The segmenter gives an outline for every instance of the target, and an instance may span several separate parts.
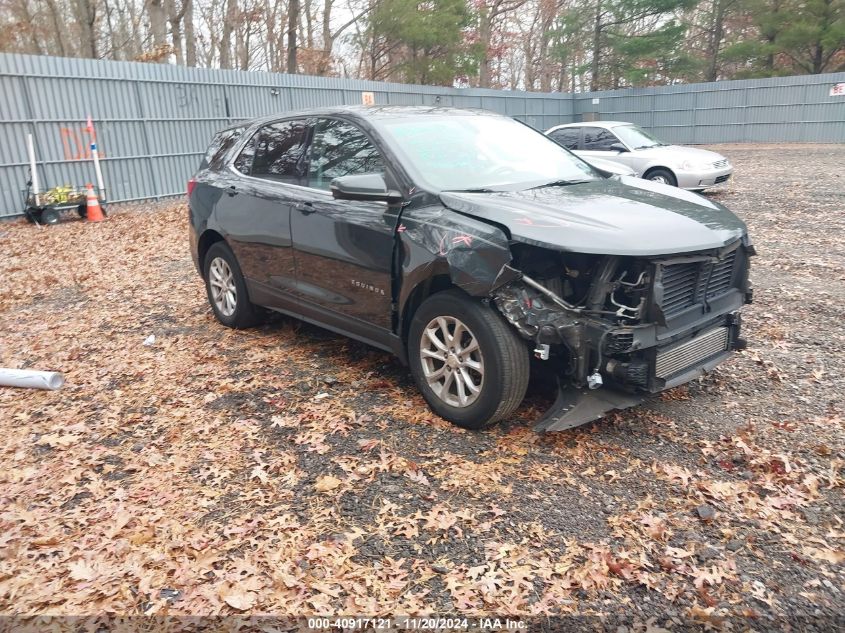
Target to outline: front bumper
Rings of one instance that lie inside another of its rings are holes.
[[[695,190],[713,187],[723,185],[728,182],[732,174],[733,168],[730,164],[726,166],[718,169],[714,168],[703,170],[695,170],[689,171],[677,170],[676,175],[678,183],[678,187],[690,190]]]
[[[741,321],[738,311],[721,316],[693,332],[671,338],[671,342],[644,350],[638,356],[636,374],[637,385],[627,384],[625,374],[612,366],[612,361],[603,368],[604,386],[594,390],[584,388],[576,389],[559,381],[556,402],[537,423],[534,428],[538,431],[562,431],[587,423],[601,417],[610,411],[635,406],[646,400],[649,395],[687,383],[703,375],[729,358],[734,350],[743,349],[746,342],[740,337]]]

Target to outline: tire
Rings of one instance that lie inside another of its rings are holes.
[[[41,213],[40,209],[33,207],[27,207],[24,213],[26,220],[30,223],[35,223],[39,221]]]
[[[241,270],[233,253],[226,243],[221,241],[213,244],[206,254],[203,266],[203,272],[208,300],[216,319],[224,326],[238,329],[252,327],[260,321],[257,309],[249,300],[247,289]]]
[[[39,220],[41,224],[48,225],[54,225],[59,223],[60,217],[60,213],[54,209],[49,208],[45,208],[41,213]]]
[[[449,290],[432,295],[421,304],[411,322],[408,341],[408,353],[412,374],[419,389],[432,410],[440,416],[460,427],[475,430],[483,429],[511,415],[523,400],[529,380],[529,357],[527,345],[494,309],[457,290]],[[452,348],[445,335],[454,336],[458,322],[465,328],[455,349],[473,348],[473,340],[477,342],[477,349],[463,354],[449,353]],[[474,393],[467,383],[467,375],[478,392]],[[461,390],[466,402],[461,402]],[[440,345],[432,341],[435,336]]]
[[[80,218],[83,219],[87,219],[87,205],[83,204],[79,204],[77,208],[77,212]]]
[[[673,186],[677,186],[677,180],[673,173],[667,169],[663,168],[657,168],[651,170],[645,175],[645,179],[656,182],[659,182]]]

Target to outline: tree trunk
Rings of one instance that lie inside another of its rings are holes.
[[[171,40],[177,64],[184,65],[184,58],[182,40],[182,19],[184,15],[184,6],[178,12],[175,4],[175,0],[166,0],[166,9],[167,19],[170,25]]]
[[[157,49],[166,45],[166,18],[162,0],[149,0],[148,11],[150,22],[150,28],[153,39],[153,46]],[[162,57],[159,61],[166,61]]]
[[[817,43],[814,47],[812,62],[812,74],[819,74],[823,72],[824,65],[823,58],[823,51],[824,49],[822,43]]]
[[[194,19],[193,0],[183,0],[185,13],[184,16],[185,55],[185,62],[187,66],[192,67],[196,66],[197,62],[196,42],[194,28]]]
[[[80,30],[80,57],[97,58],[97,35],[95,27],[96,23],[96,6],[89,0],[76,0],[75,4],[76,12],[76,16]]]
[[[599,78],[600,68],[602,26],[602,7],[601,0],[597,1],[596,11],[593,32],[591,70],[591,75],[590,90],[595,91],[599,90],[600,86]]]
[[[708,64],[706,72],[705,80],[712,83],[718,79],[718,62],[722,41],[724,37],[724,23],[725,11],[724,0],[714,0],[714,12],[713,21],[709,35],[707,54],[707,60]]]
[[[57,46],[57,52],[59,56],[67,56],[67,50],[64,41],[64,30],[62,26],[63,21],[55,0],[47,0],[48,9],[50,13],[53,30],[55,34],[55,39]],[[44,54],[40,44],[37,39],[33,35],[33,40],[38,54]],[[26,5],[26,0],[22,4]]]
[[[490,88],[491,84],[491,77],[489,51],[491,43],[492,33],[492,17],[490,8],[486,6],[479,11],[479,43],[481,50],[481,57],[479,61],[479,87],[484,88]]]
[[[318,70],[318,74],[323,75],[328,74],[331,67],[331,58],[333,46],[333,39],[331,31],[331,17],[333,5],[333,0],[324,0],[323,12],[322,35],[322,43],[323,49]]]
[[[227,0],[226,5],[225,19],[220,41],[220,67],[223,69],[232,69],[232,63],[231,36],[235,25],[237,13],[237,0]]]
[[[299,22],[299,18],[300,4],[299,0],[289,0],[288,21],[287,46],[287,72],[290,74],[296,74],[297,70],[297,30]]]

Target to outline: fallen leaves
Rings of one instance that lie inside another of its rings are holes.
[[[256,603],[258,596],[255,592],[245,590],[238,585],[226,582],[222,584],[218,590],[219,597],[229,606],[238,611],[249,611]]]
[[[452,612],[549,616],[631,610],[669,603],[677,612],[714,626],[731,614],[757,613],[765,616],[806,604],[829,610],[842,571],[845,531],[832,503],[845,484],[837,378],[844,342],[837,326],[841,311],[810,295],[834,286],[808,275],[808,288],[772,287],[777,239],[766,238],[765,224],[813,219],[797,207],[788,215],[756,202],[745,210],[763,249],[752,273],[759,290],[744,327],[753,347],[703,380],[671,391],[647,404],[571,432],[541,436],[531,431],[528,420],[546,405],[542,398],[530,399],[518,418],[479,435],[458,430],[431,414],[400,365],[385,354],[285,318],[254,330],[230,331],[215,325],[186,249],[184,207],[149,213],[116,213],[99,228],[71,222],[37,232],[30,226],[10,224],[2,246],[16,263],[0,296],[3,328],[0,364],[50,365],[66,372],[68,382],[61,392],[0,391],[1,428],[0,604],[4,612],[83,614],[94,608],[119,613],[218,614],[424,614],[447,605]],[[58,272],[48,277],[38,273],[42,261],[55,261]],[[784,261],[813,235],[780,251]],[[704,504],[715,512],[706,522],[695,510]],[[826,223],[838,221],[834,213],[819,213]],[[141,345],[152,334],[155,346]]]
[[[319,492],[330,492],[335,490],[343,484],[343,481],[331,475],[326,475],[318,478],[315,484],[315,489]]]

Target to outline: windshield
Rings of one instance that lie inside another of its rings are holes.
[[[612,130],[617,136],[621,140],[628,146],[634,149],[641,149],[658,146],[667,145],[638,127],[634,125],[615,126]]]
[[[497,116],[465,114],[461,115],[432,115],[382,120],[379,126],[396,150],[404,155],[416,178],[434,190],[514,190],[554,183],[562,185],[602,178],[591,167],[539,132],[512,119]]]

